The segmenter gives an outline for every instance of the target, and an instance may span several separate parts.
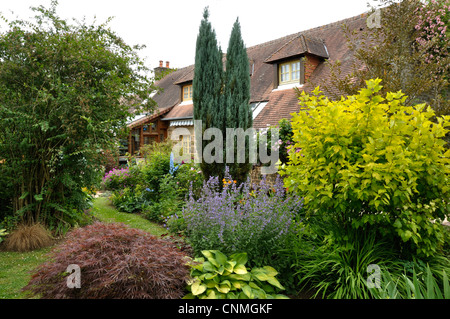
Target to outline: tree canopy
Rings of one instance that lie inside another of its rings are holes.
[[[108,25],[109,20],[99,25],[91,25],[81,21],[72,24],[56,15],[57,1],[52,1],[50,8],[40,7],[31,8],[36,14],[33,21],[16,20],[8,23],[9,29],[0,33],[0,159],[4,162],[0,167],[1,179],[7,180],[12,193],[9,212],[22,217],[24,221],[54,223],[61,221],[74,224],[80,212],[84,209],[86,194],[82,192],[82,187],[91,187],[97,180],[98,175],[103,173],[96,159],[102,151],[113,145],[115,138],[123,128],[129,115],[129,108],[152,110],[155,103],[147,97],[155,88],[146,68],[137,53],[140,47],[127,45]]]
[[[203,140],[203,133],[208,128],[216,128],[224,132],[224,127],[225,111],[223,105],[222,91],[223,75],[222,53],[220,48],[217,43],[216,34],[209,20],[209,13],[208,8],[205,8],[200,26],[196,44],[195,64],[193,86],[194,120],[202,120],[201,136],[196,136],[197,145],[203,149],[209,142]],[[224,169],[223,161],[212,163],[208,163],[202,160],[200,165],[203,173],[207,178],[210,176],[221,176]],[[223,158],[223,149],[215,148],[217,158]]]
[[[407,103],[417,104],[424,102],[429,103],[438,115],[449,114],[450,110],[449,90],[450,46],[450,4],[449,0],[438,1],[432,0],[425,3],[417,0],[380,0],[380,8],[372,8],[368,18],[375,14],[379,16],[379,25],[369,25],[363,30],[351,30],[346,26],[343,30],[346,36],[349,49],[354,55],[355,61],[350,73],[346,74],[342,70],[340,61],[335,61],[328,63],[331,73],[330,80],[326,83],[314,83],[315,86],[320,84],[324,92],[339,92],[332,98],[340,98],[341,94],[350,95],[357,94],[358,90],[364,87],[366,80],[377,78],[383,79],[382,93],[402,91],[407,97]]]

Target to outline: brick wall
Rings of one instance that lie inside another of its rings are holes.
[[[306,57],[305,66],[305,81],[307,81],[312,74],[313,72],[319,64],[320,63],[320,59],[317,57],[311,55],[307,55]]]

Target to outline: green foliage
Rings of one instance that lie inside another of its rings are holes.
[[[253,114],[249,103],[250,97],[250,80],[249,61],[245,45],[242,38],[240,24],[237,18],[234,24],[231,33],[227,50],[226,60],[224,88],[224,101],[226,113],[225,122],[225,128],[241,128],[245,131],[253,126]],[[245,182],[253,164],[249,162],[249,137],[246,137],[245,150],[245,160],[243,164],[236,161],[238,150],[243,146],[238,144],[237,137],[234,137],[234,163],[227,163],[232,177],[239,183]]]
[[[421,276],[414,271],[412,279],[404,273],[399,279],[395,280],[388,270],[383,273],[381,282],[379,288],[372,288],[371,292],[375,299],[450,299],[450,288],[448,276],[445,270],[441,271],[442,284],[437,280],[429,265],[427,265],[424,276]],[[398,286],[402,279],[404,283],[403,287]]]
[[[139,187],[133,188],[127,187],[121,190],[117,190],[111,194],[110,198],[115,207],[119,210],[125,212],[129,213],[133,213],[144,210],[149,204],[149,200],[146,199],[146,190]]]
[[[183,297],[183,299],[273,299],[287,299],[284,295],[278,294],[277,291],[285,289],[275,277],[278,273],[274,268],[267,266],[258,268],[248,269],[245,265],[247,262],[247,253],[238,253],[234,254],[229,257],[217,250],[204,250],[202,253],[204,257],[200,257],[193,260],[190,274],[192,278],[188,286],[190,293]]]
[[[0,159],[0,176],[3,178],[0,178],[0,224],[3,219],[12,216],[12,197],[13,193],[12,182],[9,176],[6,175],[7,169],[4,171],[5,166],[2,164]],[[1,136],[0,138],[0,144],[1,142]]]
[[[142,174],[140,184],[148,187],[151,191],[151,199],[155,200],[160,197],[161,193],[160,186],[161,179],[167,174],[169,173],[170,167],[170,154],[159,152],[154,152],[148,157],[139,169]]]
[[[285,119],[281,119],[278,124],[279,128],[279,137],[282,143],[281,143],[279,151],[279,158],[282,164],[286,164],[289,160],[288,155],[291,150],[290,151],[290,146],[292,143],[292,138],[293,134],[291,122],[289,120]]]
[[[130,167],[108,173],[105,177],[105,184],[110,188],[115,189],[110,198],[115,206],[122,211],[131,213],[142,212],[146,218],[152,221],[159,222],[167,221],[173,216],[180,212],[184,204],[183,200],[187,197],[190,191],[191,185],[193,192],[198,193],[203,183],[203,176],[197,164],[191,163],[185,163],[175,166],[171,160],[170,149],[164,146],[159,148],[155,147],[146,151],[145,161]]]
[[[360,90],[359,94],[336,101],[331,101],[321,95],[318,87],[311,96],[303,93],[300,99],[306,110],[293,115],[292,122],[294,147],[301,151],[289,153],[290,162],[281,173],[286,175],[285,186],[304,197],[305,207],[311,215],[316,214],[330,219],[343,230],[350,228],[361,229],[374,224],[383,236],[392,236],[394,244],[399,246],[406,253],[416,252],[425,255],[433,255],[442,248],[444,237],[442,227],[439,222],[448,214],[450,151],[446,150],[443,138],[448,131],[449,116],[437,117],[432,109],[423,104],[412,107],[404,104],[406,97],[401,92],[387,93],[385,98],[377,93],[381,90],[380,79],[367,81],[367,87]]]
[[[129,107],[141,108],[136,101],[149,101],[142,107],[151,110],[155,102],[147,97],[154,88],[151,78],[147,77],[147,70],[137,53],[138,47],[130,47],[108,27],[107,23],[99,25],[88,25],[83,21],[73,25],[57,16],[56,9],[57,1],[53,1],[49,9],[42,7],[32,8],[36,16],[32,22],[18,20],[9,22],[9,29],[4,29],[0,36],[0,132],[1,179],[8,179],[11,183],[11,212],[27,221],[39,221],[46,224],[72,223],[72,213],[81,214],[88,206],[89,197],[80,189],[97,184],[104,170],[98,160],[98,153],[113,146],[115,138],[126,124]]]
[[[227,129],[240,128],[244,132],[253,125],[252,111],[249,103],[250,97],[250,81],[249,62],[238,19],[234,22],[227,49],[225,71],[223,65],[221,48],[217,45],[216,34],[208,20],[209,14],[208,9],[205,8],[197,39],[193,87],[194,119],[202,121],[201,136],[207,128],[215,128],[221,130],[222,136],[223,148],[215,152],[214,156],[219,159],[213,163],[201,162],[201,168],[206,180],[212,176],[217,176],[222,180],[225,170],[225,166],[229,167],[231,175],[239,182],[245,181],[252,167],[250,160],[249,146],[251,137],[245,136],[245,159],[239,164],[237,160],[238,148],[240,152],[242,145],[238,145],[238,138],[227,136]],[[227,162],[226,153],[233,151],[233,161]],[[202,151],[209,142],[202,139]],[[226,144],[234,142],[234,147]]]
[[[379,14],[380,18],[380,26],[363,30],[355,30],[345,27],[344,32],[349,50],[355,59],[351,66],[346,65],[345,71],[342,61],[337,60],[327,63],[330,68],[330,77],[314,85],[319,85],[334,98],[339,99],[342,94],[352,95],[365,86],[365,81],[376,78],[382,78],[384,82],[383,95],[392,92],[402,91],[407,97],[406,103],[410,105],[425,102],[431,106],[438,115],[450,114],[449,84],[448,79],[450,64],[450,38],[449,33],[447,0],[431,1],[424,5],[424,1],[411,1],[381,0],[377,3],[378,8],[372,8],[368,15]],[[443,35],[445,26],[448,34]],[[352,72],[347,72],[349,66]]]
[[[260,147],[260,140],[263,135],[265,135],[266,145],[265,144],[267,155],[274,151],[278,151],[279,155],[279,164],[285,164],[288,162],[289,158],[288,159],[289,152],[294,151],[292,147],[292,137],[293,135],[291,123],[288,119],[281,119],[278,124],[278,127],[274,126],[268,126],[267,128],[258,130],[256,137],[256,143],[257,147]],[[272,131],[277,132],[278,139],[272,146]],[[262,165],[270,165],[269,163]]]
[[[129,169],[130,168],[125,167],[124,168],[118,169],[114,168],[107,172],[103,178],[102,183],[104,188],[108,190],[116,190],[127,187],[131,186],[134,182],[134,180],[130,174],[132,174]]]
[[[344,240],[335,241],[333,235],[318,235],[316,229],[310,227],[307,231],[299,233],[300,237],[291,252],[286,252],[287,258],[293,259],[292,268],[296,271],[297,285],[302,289],[313,289],[316,296],[333,299],[368,299],[371,295],[367,283],[368,274],[367,270],[369,265],[375,264],[384,269],[397,270],[402,268],[400,262],[396,262],[396,255],[387,241],[377,237],[375,231],[368,231],[354,230],[348,233]]]
[[[223,101],[221,93],[223,78],[222,51],[218,46],[215,32],[208,20],[209,15],[208,8],[205,8],[196,43],[195,64],[193,86],[194,120],[202,120],[202,137],[204,131],[208,128],[217,128],[224,132],[224,128],[225,110],[223,106]],[[202,171],[206,179],[210,176],[223,176],[224,164],[216,163],[208,164],[202,160],[201,167]],[[202,140],[202,150],[209,143]]]
[[[0,244],[3,240],[2,236],[3,237],[7,235],[9,234],[6,232],[6,229],[0,229]]]
[[[192,191],[194,196],[198,198],[204,180],[203,175],[200,168],[198,164],[192,163],[182,163],[178,168],[174,175],[176,182],[176,187],[178,195],[181,199],[185,199],[189,194],[192,185]]]
[[[159,187],[161,195],[158,200],[152,202],[143,212],[148,219],[153,221],[162,222],[167,218],[181,211],[183,203],[180,198],[178,192],[176,179],[172,176],[168,174],[162,177]]]

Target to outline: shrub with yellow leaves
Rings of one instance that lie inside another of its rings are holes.
[[[396,244],[407,250],[428,256],[438,251],[444,242],[444,233],[439,222],[449,213],[450,185],[449,181],[450,161],[450,150],[446,148],[444,137],[449,131],[449,116],[436,117],[434,111],[425,104],[405,106],[406,96],[401,92],[388,92],[385,97],[378,93],[382,88],[380,79],[366,81],[367,87],[360,90],[359,94],[333,101],[322,95],[317,87],[311,96],[303,92],[299,98],[303,107],[300,112],[293,114],[292,121],[294,148],[302,151],[289,153],[289,161],[280,174],[286,175],[285,186],[304,198],[305,209],[311,214],[327,218],[341,229],[367,229],[371,224],[382,236],[392,236]]]

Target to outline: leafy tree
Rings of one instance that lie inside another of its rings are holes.
[[[9,179],[12,184],[12,212],[27,222],[40,221],[57,228],[61,222],[73,224],[86,206],[86,194],[82,192],[82,187],[89,187],[96,183],[102,171],[95,159],[102,150],[114,145],[115,137],[127,121],[129,107],[151,109],[155,103],[148,96],[154,89],[152,80],[146,75],[147,69],[137,54],[138,46],[131,47],[107,26],[109,21],[100,25],[90,25],[83,22],[72,24],[58,17],[56,11],[57,1],[52,1],[50,8],[36,7],[31,9],[37,14],[32,22],[20,20],[9,22],[9,29],[0,34],[0,139],[1,179]],[[138,101],[148,101],[141,105]]]
[[[345,238],[350,230],[364,230],[373,229],[386,238],[392,238],[397,248],[405,254],[416,253],[423,255],[433,255],[441,249],[444,241],[444,230],[439,221],[449,215],[449,184],[450,150],[445,150],[443,137],[449,130],[449,116],[436,116],[432,108],[424,104],[409,107],[406,103],[407,97],[401,92],[382,94],[381,79],[367,81],[367,87],[360,90],[358,94],[334,101],[324,97],[317,88],[311,96],[302,93],[301,101],[308,109],[293,115],[292,122],[294,147],[301,151],[289,153],[289,162],[282,174],[287,175],[284,185],[304,198],[305,207],[311,216],[318,216],[339,227],[345,233],[335,238]]]
[[[245,45],[242,38],[239,20],[237,19],[234,24],[232,30],[227,51],[226,62],[224,90],[224,95],[226,115],[226,128],[238,128],[244,131],[253,126],[253,122],[252,111],[249,103],[250,99],[250,75],[248,58]],[[238,182],[244,182],[253,165],[249,160],[249,136],[246,136],[245,148],[244,153],[245,156],[243,164],[238,162],[238,149],[242,148],[242,145],[238,145],[239,142],[237,136],[234,136],[234,147],[233,156],[234,162],[226,164],[230,167],[230,173]],[[227,144],[227,149],[231,146]]]
[[[340,94],[352,95],[357,93],[359,89],[364,87],[366,80],[377,78],[383,79],[382,93],[402,91],[407,97],[406,104],[415,104],[428,102],[438,115],[449,114],[450,108],[448,76],[450,64],[450,39],[448,31],[449,1],[430,1],[425,4],[417,0],[380,0],[380,9],[372,8],[370,14],[380,14],[380,25],[360,31],[343,27],[349,48],[356,58],[350,73],[345,73],[341,66],[341,61],[329,62],[331,74],[328,83],[314,83],[314,85],[320,85],[324,92],[329,92],[333,98],[340,98]],[[332,92],[339,92],[335,96]]]
[[[196,43],[195,66],[194,72],[193,85],[194,120],[202,120],[201,136],[196,136],[197,141],[202,141],[198,144],[203,150],[210,141],[204,141],[202,137],[205,130],[209,128],[217,128],[224,132],[225,114],[221,91],[222,91],[223,73],[222,54],[221,50],[218,46],[215,32],[212,28],[211,24],[208,20],[209,14],[208,8],[205,7]],[[223,176],[224,169],[223,156],[223,149],[214,151],[222,153],[216,155],[220,158],[222,163],[208,163],[202,160],[200,166],[205,177],[216,176]]]

